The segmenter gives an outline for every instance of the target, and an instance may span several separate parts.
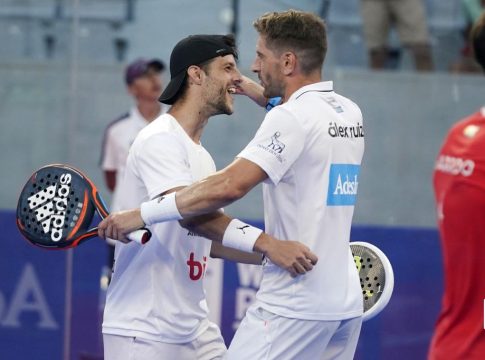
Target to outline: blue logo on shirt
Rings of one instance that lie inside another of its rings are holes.
[[[346,206],[355,205],[358,187],[358,178],[360,170],[360,165],[344,164],[332,164],[330,168],[328,193],[327,196],[327,206]]]

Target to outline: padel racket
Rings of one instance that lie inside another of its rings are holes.
[[[364,304],[364,308],[363,321],[371,319],[384,309],[390,300],[394,286],[394,274],[391,264],[385,254],[378,248],[370,243],[362,242],[351,242],[350,245],[354,260],[359,274]]]
[[[33,244],[40,247],[54,249],[65,249],[75,247],[86,240],[97,236],[97,227],[90,227],[96,211],[103,219],[108,215],[107,209],[93,182],[79,170],[64,164],[54,164],[43,167],[35,172],[26,183],[20,195],[17,207],[17,226],[24,237]],[[130,240],[143,244],[147,242],[152,235],[148,229],[139,229],[127,235]]]

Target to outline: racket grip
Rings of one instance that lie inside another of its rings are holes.
[[[143,228],[143,229],[136,230],[128,234],[127,237],[130,240],[138,243],[143,245],[144,244],[150,240],[152,234],[151,233],[148,229]]]

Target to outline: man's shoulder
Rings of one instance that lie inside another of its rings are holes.
[[[165,114],[159,117],[143,128],[138,134],[132,146],[142,148],[149,143],[154,142],[158,142],[162,145],[167,146],[173,145],[175,143],[183,143],[183,138],[171,120],[169,115]]]
[[[351,99],[332,90],[328,91],[314,92],[313,96],[302,97],[297,100],[301,101],[294,101],[294,111],[301,111],[305,113],[309,112],[319,117],[320,117],[324,114],[330,113],[331,114],[340,114],[344,113],[351,114],[360,118],[362,117],[362,112],[359,106]]]
[[[130,112],[127,112],[117,117],[109,123],[106,127],[106,132],[110,132],[119,128],[125,126],[125,124],[129,122],[131,116]]]
[[[142,129],[141,129],[137,138],[141,138],[145,139],[155,135],[162,135],[160,136],[169,135],[174,136],[176,131],[175,132],[176,127],[174,125],[171,120],[171,116],[167,114],[163,114],[151,122]]]
[[[452,133],[457,131],[461,132],[462,129],[468,126],[473,125],[485,125],[485,112],[484,114],[481,110],[476,112],[475,112],[466,116],[466,117],[462,118],[455,123],[450,127],[449,133]]]
[[[291,123],[296,123],[300,121],[298,114],[298,110],[293,109],[293,105],[287,102],[276,106],[266,113],[266,114],[260,128],[264,128],[267,126],[277,126],[284,122],[288,124]]]

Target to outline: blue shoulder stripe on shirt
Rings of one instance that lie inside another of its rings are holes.
[[[282,97],[274,97],[269,99],[265,107],[268,112],[273,108],[281,103]]]

